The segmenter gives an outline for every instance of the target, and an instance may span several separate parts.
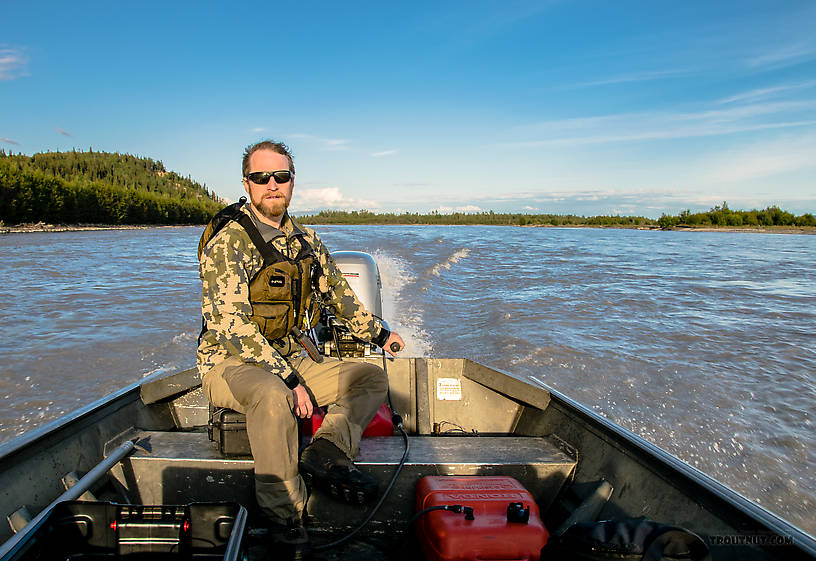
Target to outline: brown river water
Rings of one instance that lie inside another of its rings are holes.
[[[806,530],[816,534],[816,331],[816,236],[733,233],[494,227],[323,226],[316,229],[330,248],[371,251],[380,266],[384,284],[384,314],[408,341],[407,354],[414,356],[467,357],[525,378],[539,380],[574,398]],[[200,291],[195,254],[200,227],[0,235],[0,401],[0,442],[4,442],[153,373],[174,371],[195,366],[195,344],[200,324]]]

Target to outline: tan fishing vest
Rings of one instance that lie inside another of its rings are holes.
[[[250,319],[258,325],[262,333],[268,340],[273,341],[284,338],[291,333],[293,327],[306,331],[315,326],[319,319],[319,310],[312,290],[312,271],[317,265],[313,255],[308,255],[292,260],[288,259],[274,263],[265,262],[263,267],[250,282],[249,288],[252,313]]]
[[[269,242],[265,242],[251,218],[239,210],[244,203],[243,199],[238,202],[228,206],[217,214],[206,227],[199,242],[198,254],[199,259],[206,244],[231,220],[238,222],[246,231],[263,258],[263,268],[250,280],[249,289],[252,312],[251,320],[258,325],[261,332],[270,342],[278,342],[290,335],[294,327],[306,332],[315,326],[319,320],[320,311],[314,288],[321,270],[312,248],[299,230],[295,234],[302,247],[295,258],[286,257]],[[206,326],[202,325],[202,335],[206,330]]]

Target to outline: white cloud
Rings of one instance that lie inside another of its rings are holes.
[[[686,112],[652,112],[630,113],[549,121],[516,127],[510,131],[517,136],[538,137],[497,144],[501,146],[519,148],[532,148],[546,146],[567,146],[716,136],[743,132],[804,127],[816,124],[816,100],[804,100],[754,104]]]
[[[726,183],[742,181],[804,170],[816,170],[816,134],[810,133],[765,141],[722,152],[710,159],[702,174],[706,180],[716,183]]]
[[[375,152],[370,154],[371,157],[380,157],[394,155],[398,153],[400,151],[397,149],[392,149],[390,150]]]
[[[252,132],[257,133],[264,132],[266,129],[262,127],[256,127],[252,129]]]
[[[455,212],[466,213],[475,213],[482,212],[482,208],[475,205],[469,204],[467,205],[457,206],[453,207],[442,205],[433,210],[441,214],[450,214]]]
[[[309,134],[297,133],[295,134],[287,135],[291,138],[301,139],[319,144],[325,149],[335,151],[346,150],[349,148],[350,140],[346,139],[325,138]]]
[[[796,90],[810,88],[816,86],[816,80],[813,80],[795,84],[785,84],[771,87],[756,89],[722,99],[717,103],[724,104],[728,104],[736,102],[750,101],[754,101],[762,98],[771,97],[778,94]]]
[[[70,133],[59,127],[56,127],[55,129],[57,133],[58,133],[64,136],[71,137],[73,136]]]
[[[746,64],[752,68],[757,68],[774,69],[792,65],[811,60],[816,59],[816,46],[812,39],[780,46],[775,49],[749,59]]]
[[[564,200],[564,197],[572,195],[572,193],[560,193],[545,191],[526,191],[524,192],[512,192],[504,193],[488,197],[488,196],[481,197],[486,200],[493,200],[506,202],[509,201],[530,199],[531,200],[547,202]]]
[[[0,49],[0,81],[8,81],[13,80],[19,77],[28,75],[26,71],[26,67],[28,60],[24,53],[20,50],[4,48],[6,49]]]
[[[581,189],[573,191],[534,191],[512,192],[490,197],[483,197],[478,200],[482,207],[492,208],[496,204],[509,205],[518,204],[523,210],[542,210],[549,212],[546,206],[555,204],[560,207],[577,204],[581,205],[613,202],[616,208],[640,206],[642,201],[657,198],[661,200],[682,200],[685,194],[676,194],[674,190],[638,189],[621,190],[617,189]]]
[[[371,200],[350,198],[343,195],[338,187],[324,187],[326,188],[302,189],[295,189],[291,206],[292,210],[300,212],[327,209],[343,209],[348,210],[371,209],[377,209],[381,206],[375,201]]]
[[[2,142],[14,145],[19,145],[20,143],[12,139],[3,137],[1,139],[0,137],[0,142]]]
[[[695,211],[707,210],[726,201],[732,208],[739,209],[762,208],[775,204],[796,214],[811,212],[816,201],[816,195],[804,194],[797,196],[784,195],[774,192],[755,193],[735,192],[730,185],[725,184],[721,186],[711,186],[706,189],[695,190],[679,185],[675,187],[617,190],[588,190],[572,193],[560,193],[556,194],[543,192],[539,194],[528,193],[526,197],[519,197],[518,203],[541,207],[539,212],[561,214],[571,213],[581,215],[618,214],[644,216],[656,218],[665,212],[675,214],[684,209],[689,208]],[[511,211],[518,207],[506,202],[498,208],[506,208]],[[482,205],[496,210],[496,205],[480,201]]]
[[[657,80],[669,77],[680,77],[689,75],[692,72],[688,70],[666,70],[664,71],[641,72],[615,76],[610,78],[592,81],[578,83],[568,87],[587,87],[647,81]]]
[[[707,210],[726,201],[734,209],[762,208],[775,204],[796,214],[811,212],[816,200],[814,196],[780,197],[775,193],[736,193],[727,186],[694,191],[681,186],[675,186],[667,189],[657,188],[635,189],[589,189],[573,192],[519,192],[491,198],[479,198],[477,209],[491,209],[496,212],[525,212],[551,214],[572,214],[588,216],[606,215],[644,216],[656,219],[663,213],[675,214],[687,208],[697,211]],[[462,206],[457,206],[453,203],[436,207],[436,212],[449,213],[466,208],[467,201],[462,201]],[[428,212],[425,208],[418,208],[413,211]]]

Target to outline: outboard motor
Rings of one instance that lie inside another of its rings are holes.
[[[378,317],[382,318],[382,302],[381,293],[382,285],[378,267],[372,256],[368,253],[356,251],[336,251],[331,254],[342,274],[358,298],[369,312]],[[356,339],[331,316],[321,317],[321,322],[316,329],[317,340],[322,353],[328,356],[337,356],[339,347],[341,357],[357,357],[370,356],[374,346]]]

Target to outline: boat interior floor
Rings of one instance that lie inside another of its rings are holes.
[[[402,470],[384,503],[355,541],[337,551],[363,548],[351,557],[368,557],[363,550],[370,547],[381,551],[400,546],[400,542],[407,534],[409,522],[415,510],[415,491],[418,480],[427,475],[512,476],[528,489],[542,512],[550,506],[575,469],[576,460],[560,447],[558,442],[547,437],[503,436],[460,436],[410,436],[408,454]],[[190,496],[205,497],[212,501],[234,501],[245,505],[250,513],[250,527],[257,528],[260,517],[254,501],[253,461],[251,457],[226,457],[217,450],[204,431],[143,431],[135,430],[108,444],[108,451],[125,439],[138,438],[143,445],[111,471],[130,502],[145,504],[184,504]],[[309,530],[315,541],[327,542],[352,530],[366,517],[372,505],[349,505],[314,489],[307,504]],[[400,436],[363,438],[356,462],[359,468],[378,479],[380,494],[387,488],[403,456],[405,440]]]

